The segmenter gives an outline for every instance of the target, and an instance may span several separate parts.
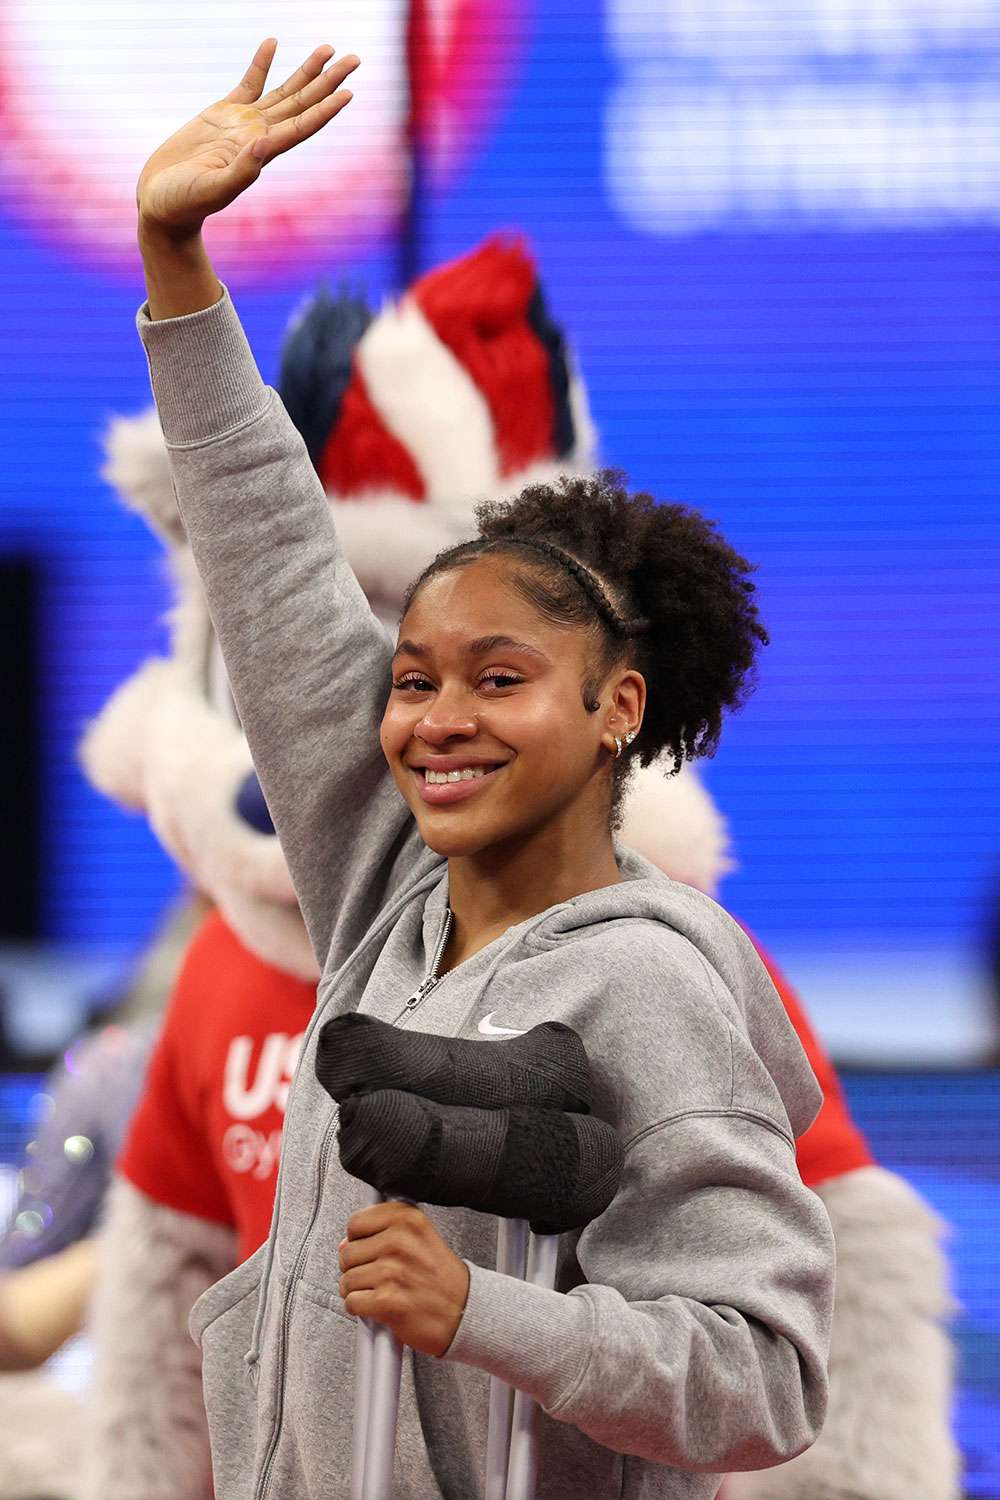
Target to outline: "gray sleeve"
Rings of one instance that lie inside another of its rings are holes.
[[[325,964],[333,942],[350,951],[399,878],[404,877],[421,847],[408,809],[398,793],[381,754],[378,731],[389,683],[391,649],[337,543],[330,507],[306,449],[276,394],[263,384],[228,294],[212,307],[187,317],[152,322],[144,308],[138,318],[181,513],[220,642],[235,699],[319,962]]]
[[[809,1446],[821,1428],[827,1397],[826,1369],[833,1288],[833,1255],[829,1224],[820,1200],[800,1183],[790,1142],[762,1120],[726,1111],[705,1111],[667,1121],[631,1142],[621,1189],[611,1208],[582,1233],[576,1254],[586,1282],[566,1294],[532,1287],[473,1265],[467,1310],[446,1358],[475,1365],[530,1393],[551,1417],[573,1424],[607,1448],[690,1470],[718,1473],[776,1465]]]
[[[85,1500],[211,1500],[211,1458],[202,1391],[200,1354],[186,1330],[191,1308],[204,1291],[232,1269],[235,1262],[235,1237],[231,1229],[156,1204],[123,1179],[116,1178],[110,1192],[107,1216],[98,1244],[98,1278],[89,1318],[94,1357],[86,1463]]]

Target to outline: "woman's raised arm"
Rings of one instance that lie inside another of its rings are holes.
[[[262,95],[274,42],[261,45],[244,80],[225,99],[201,112],[154,153],[138,182],[139,231],[151,301],[139,319],[180,510],[207,597],[238,710],[321,966],[354,947],[415,851],[412,820],[384,764],[377,733],[389,684],[390,645],[339,549],[328,502],[303,443],[275,394],[263,384],[230,300],[216,278],[200,240],[201,224],[255,181],[264,162],[323,128],[351,97],[338,86],[358,63],[352,55],[324,69],[332,50],[320,47],[282,87]]]

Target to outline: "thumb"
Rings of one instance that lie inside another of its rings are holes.
[[[258,170],[278,153],[273,137],[266,130],[253,141],[248,148],[251,156],[258,165]]]
[[[228,200],[230,202],[252,184],[260,174],[264,163],[255,153],[255,148],[264,138],[260,137],[244,145],[225,170],[221,182],[229,195]]]

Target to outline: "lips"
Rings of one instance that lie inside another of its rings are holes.
[[[478,762],[443,757],[432,766],[410,767],[422,800],[431,806],[444,806],[464,801],[477,794],[503,771],[504,764]],[[447,774],[449,779],[444,781],[429,780],[426,774],[427,770],[439,774]],[[475,773],[468,777],[460,774],[467,771]]]

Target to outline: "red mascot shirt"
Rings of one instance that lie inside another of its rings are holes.
[[[763,951],[752,934],[748,934],[766,967],[812,1067],[823,1093],[823,1103],[815,1122],[796,1142],[796,1160],[803,1183],[814,1188],[824,1181],[873,1164],[874,1160],[862,1134],[851,1118],[834,1066],[811,1029],[796,993],[767,953]]]
[[[236,1227],[240,1260],[249,1257],[268,1236],[286,1099],[305,1029],[315,1007],[316,987],[258,959],[243,945],[216,910],[202,922],[186,954],[149,1067],[141,1100],[131,1123],[118,1168],[140,1191],[159,1203],[188,1214]]]
[[[241,1260],[251,1255],[268,1236],[287,1091],[315,1000],[315,987],[255,958],[242,944],[216,911],[200,926],[186,957],[150,1064],[141,1102],[132,1121],[118,1168],[144,1195],[181,1212],[235,1227]],[[804,1182],[810,1187],[873,1162],[864,1139],[851,1120],[833,1067],[808,1026],[794,992],[768,957],[761,954],[823,1089],[824,1103],[816,1121],[797,1143],[797,1161]]]

